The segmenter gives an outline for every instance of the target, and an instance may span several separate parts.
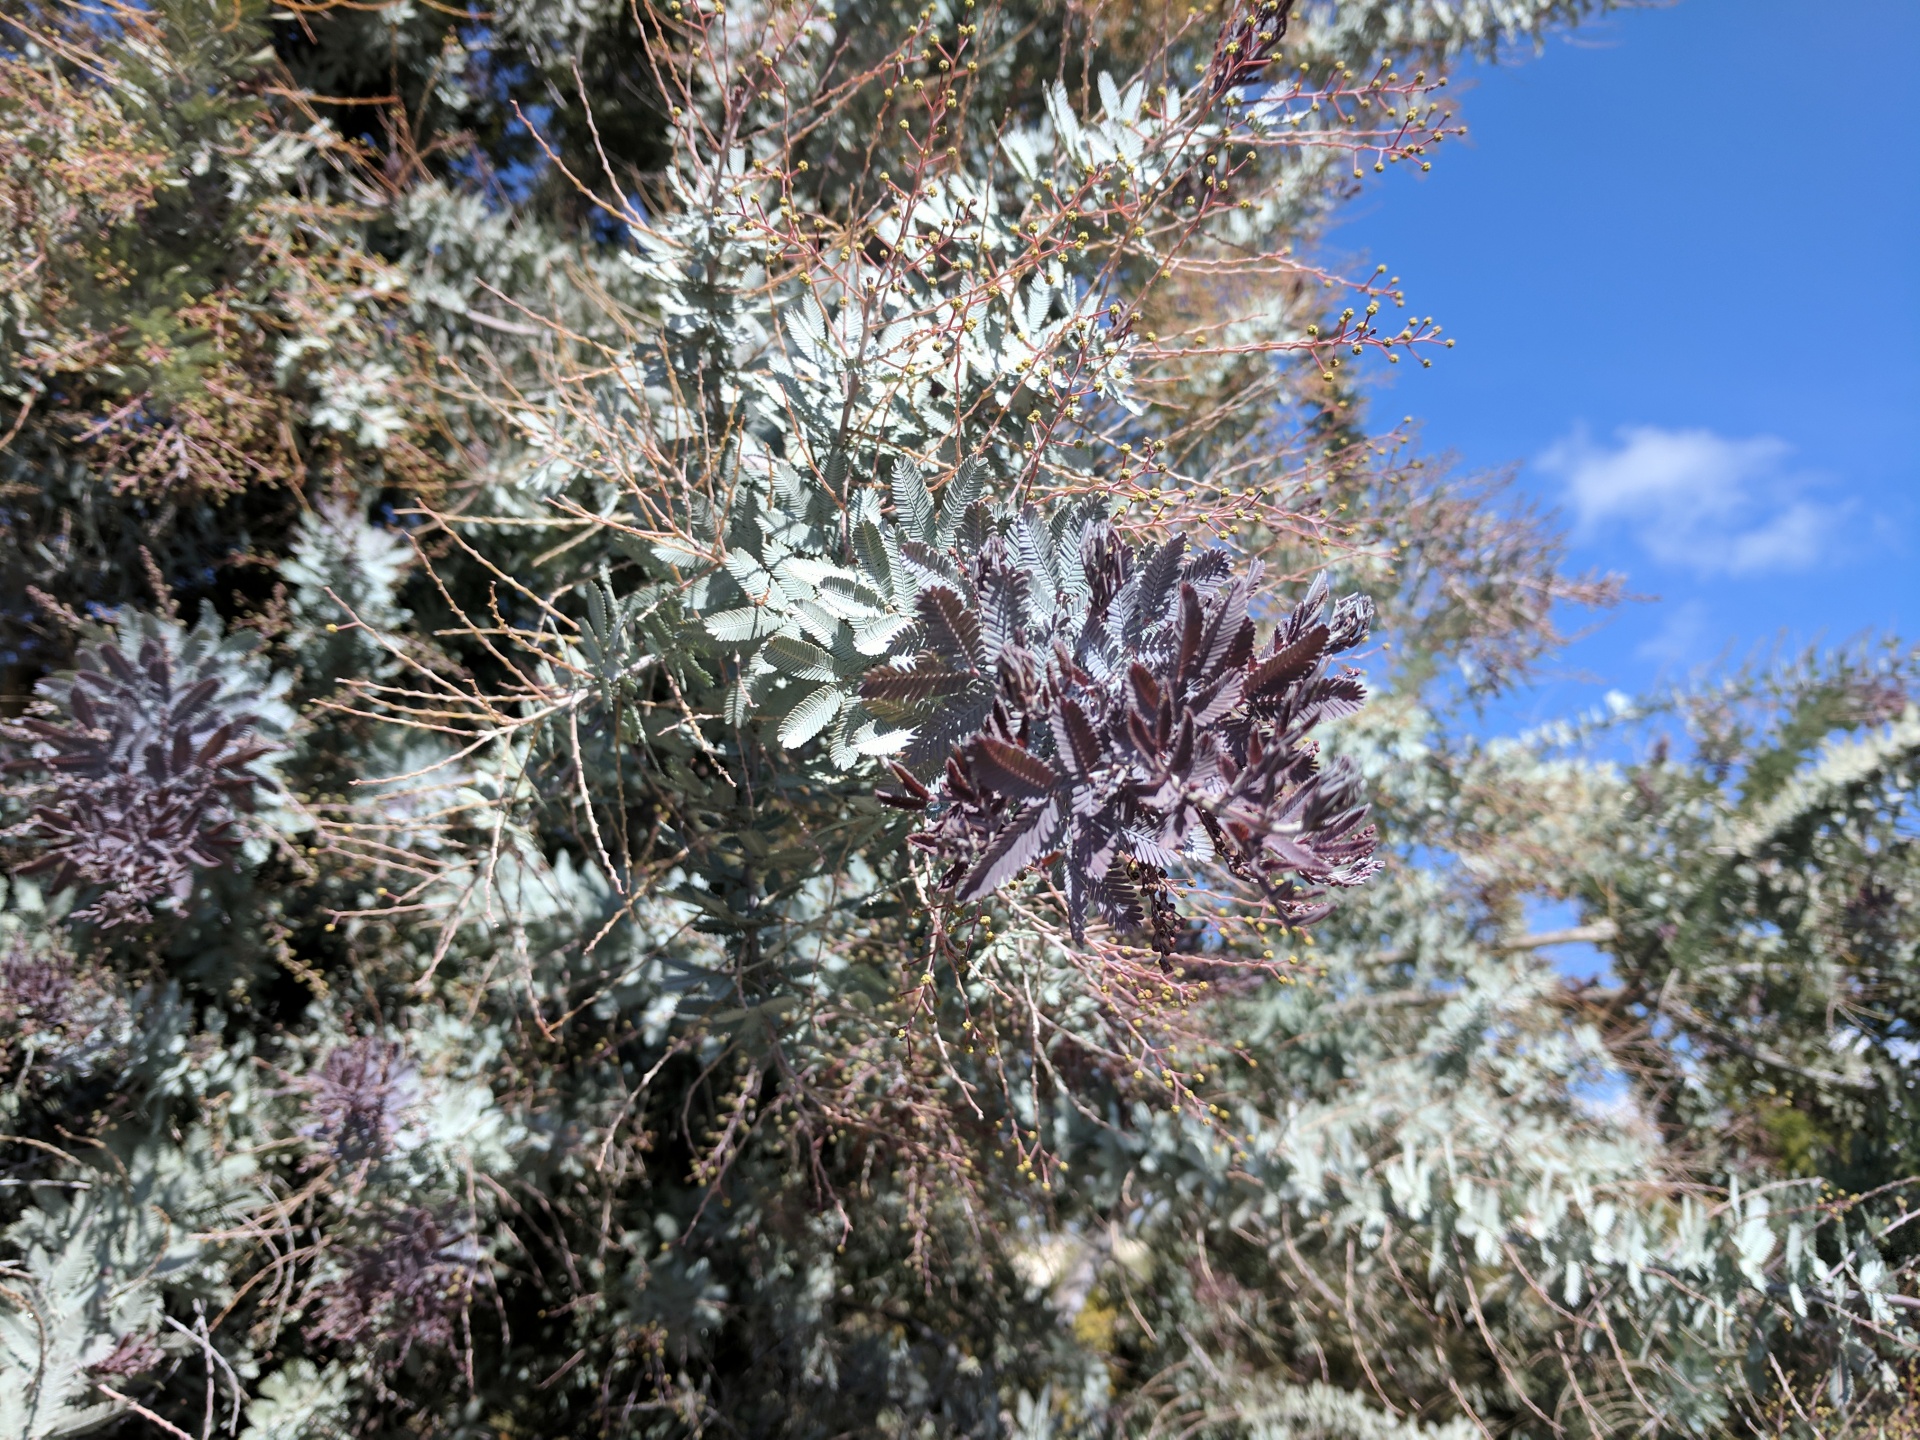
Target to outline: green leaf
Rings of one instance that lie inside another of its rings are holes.
[[[934,538],[934,507],[921,467],[913,459],[904,456],[895,459],[892,469],[892,494],[899,525],[914,539],[930,541]]]
[[[852,539],[855,550],[871,578],[882,593],[890,594],[894,592],[893,568],[880,529],[872,520],[863,521],[854,528]]]
[[[869,620],[853,622],[854,647],[860,654],[877,657],[885,654],[900,635],[912,628],[913,621],[904,615],[881,615]]]
[[[764,607],[744,607],[715,613],[704,618],[706,629],[715,639],[732,644],[748,643],[766,637],[779,629],[779,620]]]
[[[987,469],[985,463],[977,457],[967,457],[943,491],[935,542],[943,547],[951,546],[963,517],[967,511],[983,494]]]
[[[778,732],[781,743],[790,747],[797,747],[812,739],[827,727],[839,713],[845,697],[836,686],[830,684],[822,686],[803,697],[783,719]]]
[[[673,540],[659,540],[651,543],[649,548],[654,557],[662,563],[676,569],[687,570],[705,570],[712,565],[712,557],[688,542]]]
[[[728,724],[737,727],[745,725],[751,711],[752,702],[747,674],[741,673],[728,688],[724,715]]]
[[[837,678],[832,658],[828,652],[805,640],[785,635],[775,635],[767,642],[763,652],[782,672],[803,679],[818,681],[831,681]]]
[[[836,576],[829,576],[820,583],[819,601],[823,608],[838,618],[857,622],[885,616],[888,610],[882,597],[866,586],[855,581]]]
[[[778,587],[773,575],[756,559],[742,550],[735,549],[728,552],[724,562],[725,568],[750,598],[764,600],[771,597]]]

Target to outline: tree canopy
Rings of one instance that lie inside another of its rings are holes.
[[[1770,663],[1520,736],[1489,737],[1478,708],[1551,660],[1568,611],[1618,602],[1618,577],[1572,573],[1552,521],[1371,415],[1366,365],[1434,364],[1451,341],[1391,274],[1332,265],[1326,222],[1389,165],[1443,168],[1460,128],[1446,73],[1607,9],[1599,0],[1155,0],[501,5],[0,0],[0,500],[5,707],[0,862],[0,1433],[29,1437],[1199,1436],[1381,1440],[1913,1432],[1917,865],[1920,653],[1893,641]],[[1571,981],[1546,956],[1568,938],[1605,951],[1605,977]]]

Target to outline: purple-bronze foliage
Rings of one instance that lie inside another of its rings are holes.
[[[1357,672],[1329,662],[1365,639],[1373,611],[1363,596],[1332,602],[1324,576],[1261,648],[1249,610],[1259,567],[1235,577],[1225,551],[1190,548],[1181,536],[1143,552],[1125,543],[1105,517],[1093,512],[1048,524],[1030,511],[984,540],[965,563],[961,587],[933,579],[918,595],[919,653],[867,677],[862,696],[876,714],[952,740],[937,782],[920,742],[894,770],[904,790],[881,799],[928,815],[914,843],[946,862],[940,886],[957,902],[981,900],[1024,871],[1058,859],[1076,939],[1093,913],[1121,930],[1149,929],[1162,949],[1172,949],[1181,931],[1171,900],[1171,875],[1212,858],[1262,889],[1291,924],[1324,916],[1323,888],[1356,884],[1374,872],[1374,842],[1357,772],[1344,760],[1322,765],[1313,728],[1359,709],[1365,693]]]
[[[330,1158],[351,1167],[364,1167],[378,1161],[390,1148],[418,1094],[415,1070],[400,1043],[365,1037],[332,1048],[318,1071],[299,1078],[293,1088],[303,1093],[306,1122],[301,1135],[320,1144]]]
[[[43,686],[33,713],[7,728],[25,752],[5,763],[9,773],[30,775],[31,816],[14,832],[38,851],[15,873],[48,875],[49,889],[95,891],[91,904],[73,917],[107,928],[146,921],[155,902],[181,907],[190,899],[198,871],[230,862],[239,846],[238,818],[252,811],[261,778],[253,764],[273,747],[260,741],[249,694],[237,693],[231,655],[195,634],[182,646],[159,623],[137,616],[126,635],[83,646],[74,674]]]
[[[0,1077],[17,1089],[32,1075],[41,1080],[112,1073],[124,1059],[129,1017],[126,1002],[100,971],[80,961],[55,943],[32,944],[18,936],[0,954]]]
[[[307,1331],[310,1339],[369,1346],[380,1351],[389,1367],[400,1365],[414,1346],[449,1348],[483,1278],[483,1253],[471,1235],[452,1224],[449,1215],[425,1206],[409,1206],[373,1217],[369,1234],[336,1254],[337,1266],[317,1288],[318,1311]]]
[[[361,1347],[377,1354],[386,1368],[400,1365],[415,1346],[447,1349],[468,1310],[476,1287],[486,1284],[483,1250],[452,1208],[374,1200],[352,1206],[356,1220],[332,1252],[314,1293],[318,1308],[307,1330],[310,1339]],[[304,1120],[299,1133],[317,1148],[309,1164],[337,1163],[348,1173],[343,1193],[361,1197],[369,1172],[393,1151],[406,1148],[400,1132],[422,1100],[417,1069],[403,1043],[361,1036],[332,1048],[316,1070],[297,1078],[289,1089],[301,1095]]]

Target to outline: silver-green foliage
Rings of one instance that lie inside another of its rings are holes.
[[[854,107],[793,134],[770,98],[725,151],[703,131],[749,47],[694,75],[675,162],[595,249],[553,217],[422,182],[389,203],[290,149],[297,185],[378,208],[383,260],[363,272],[446,366],[447,488],[389,505],[402,343],[372,359],[322,314],[278,352],[302,435],[329,436],[337,466],[273,526],[273,606],[191,629],[127,612],[109,644],[165,646],[276,747],[237,865],[188,865],[192,886],[136,925],[91,932],[33,880],[31,835],[5,857],[0,1433],[45,1437],[133,1426],[128,1406],[264,1440],[341,1435],[1225,1435],[1371,1440],[1729,1432],[1781,1376],[1860,1408],[1910,1352],[1914,913],[1912,668],[1793,672],[1779,685],[1687,701],[1697,749],[1625,767],[1597,749],[1635,718],[1477,745],[1417,695],[1382,696],[1320,739],[1362,773],[1395,863],[1307,937],[1268,926],[1193,856],[1194,948],[1170,969],[1103,934],[1077,944],[1034,881],[969,911],[939,904],[873,789],[934,721],[875,714],[861,681],[918,653],[921,596],[968,589],[963,570],[1041,481],[1084,495],[1115,478],[1099,446],[1035,441],[1035,417],[1151,425],[1136,332],[1113,321],[1139,275],[1064,256],[1015,286],[979,283],[1022,252],[1021,208],[1073,177],[1150,188],[1223,138],[1187,95],[1091,73],[1083,97],[1052,82],[1057,15],[934,7],[940,23],[1007,27],[981,70],[1010,119],[955,138],[956,162],[909,207],[872,206],[874,248],[913,260],[791,275],[755,218],[819,201],[783,162],[873,139]],[[1302,5],[1291,42],[1315,65],[1488,48],[1595,9],[1577,4],[1374,4]],[[502,105],[469,45],[428,46],[422,10],[353,21],[406,86],[440,75],[476,126]],[[1335,201],[1344,165],[1303,145],[1261,206],[1219,220],[1226,244],[1309,224]],[[765,68],[804,90],[841,45],[904,32],[917,12],[874,3],[815,18]],[[1608,984],[1572,985],[1539,956],[1525,917],[1535,899],[1572,900],[1611,958]],[[563,75],[615,7],[517,7],[500,21]],[[1040,603],[1074,578],[1076,509],[1019,521]],[[1236,344],[1297,337],[1315,300],[1285,296],[1234,325]]]

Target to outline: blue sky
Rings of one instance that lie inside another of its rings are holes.
[[[1417,417],[1427,449],[1454,452],[1472,469],[1517,463],[1525,490],[1563,511],[1577,565],[1620,570],[1650,602],[1626,606],[1571,649],[1554,677],[1499,708],[1502,723],[1525,723],[1582,710],[1610,687],[1637,692],[1770,646],[1894,629],[1920,640],[1920,165],[1911,141],[1920,94],[1910,58],[1920,51],[1920,0],[1683,0],[1598,21],[1508,65],[1461,67],[1453,81],[1471,138],[1443,147],[1430,175],[1397,168],[1350,211],[1331,243],[1347,256],[1385,262],[1403,279],[1410,310],[1433,315],[1459,343],[1428,370],[1400,366],[1382,377],[1375,415]]]

